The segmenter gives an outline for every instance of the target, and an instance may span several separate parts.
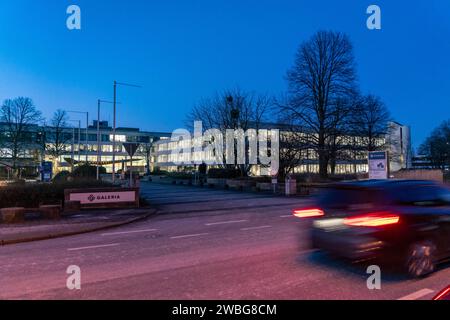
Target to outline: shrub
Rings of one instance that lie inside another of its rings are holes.
[[[53,182],[66,182],[69,176],[70,178],[71,174],[69,171],[62,171],[55,175],[54,179],[53,177]]]
[[[86,164],[84,164],[75,168],[73,173],[73,177],[76,178],[82,178],[86,179],[91,178],[96,178],[97,167]],[[104,167],[100,167],[100,174],[106,174],[106,170]]]
[[[208,178],[219,179],[231,179],[236,178],[241,176],[240,170],[236,169],[222,169],[212,168],[214,169],[209,169],[208,174]]]
[[[149,174],[154,175],[166,175],[169,173],[165,170],[162,170],[158,167],[157,167]]]
[[[252,177],[252,179],[258,183],[271,183],[272,181],[272,177],[270,176],[261,176],[257,177]]]
[[[186,180],[191,180],[193,177],[193,175],[189,173],[179,172],[174,172],[172,173],[168,173],[167,176],[173,179]]]
[[[72,182],[54,182],[50,184],[37,183],[21,185],[9,185],[0,189],[0,208],[11,207],[20,207],[33,208],[37,207],[41,204],[61,204],[64,200],[64,190],[67,189],[92,188],[111,187],[111,184],[92,180],[79,180]]]

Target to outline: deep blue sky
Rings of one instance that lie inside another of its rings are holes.
[[[443,120],[450,118],[450,2],[443,0],[412,1],[350,0],[342,1],[270,0],[173,0],[169,1],[149,0],[54,0],[48,1],[17,0],[0,2],[0,100],[20,95],[32,97],[47,118],[58,108],[89,110],[92,116],[96,115],[96,98],[111,99],[113,79],[144,85],[143,89],[120,88],[119,125],[139,127],[148,130],[170,131],[184,125],[186,114],[196,101],[219,90],[239,86],[244,89],[277,95],[286,90],[285,73],[292,63],[297,46],[321,28],[347,32],[354,43],[360,83],[363,91],[380,95],[387,104],[396,120],[413,127],[413,143],[417,147],[431,130]],[[66,7],[71,4],[78,4],[82,10],[82,31],[69,31],[66,27]],[[371,4],[378,4],[382,10],[382,31],[369,31],[366,27],[366,7]],[[110,106],[105,105],[103,119],[111,119]]]

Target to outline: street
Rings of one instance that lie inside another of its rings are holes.
[[[291,209],[308,201],[301,198],[276,197],[271,195],[182,186],[166,185],[142,182],[141,193],[159,210],[157,215],[145,221],[106,231],[44,241],[0,247],[0,299],[295,299],[429,299],[450,283],[450,270],[448,264],[426,279],[410,280],[401,275],[382,272],[382,290],[369,290],[366,285],[368,264],[354,265],[329,257],[323,253],[310,250],[305,222],[291,215]],[[67,267],[74,264],[81,268],[81,290],[66,289]]]

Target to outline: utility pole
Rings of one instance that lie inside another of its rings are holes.
[[[115,183],[115,173],[116,175],[115,167],[115,163],[116,143],[116,112],[117,92],[117,82],[118,81],[114,80],[113,105],[113,146],[112,165],[112,182]]]
[[[112,104],[114,103],[109,101],[98,99],[98,104],[97,123],[97,168],[96,172],[97,180],[101,179],[100,178],[100,174],[99,171],[101,160],[101,143],[100,124],[100,113],[101,103],[108,103]]]
[[[78,123],[78,162],[80,162],[81,158],[80,150],[81,142],[81,121],[79,120],[68,120],[72,122]],[[75,137],[75,127],[72,127],[73,131],[72,148],[72,173],[73,171],[74,151]]]
[[[113,141],[112,170],[112,181],[114,184],[116,174],[115,169],[116,149],[116,122],[117,96],[117,87],[118,85],[138,88],[142,88],[141,86],[127,83],[116,82],[118,81],[114,80],[113,91]]]
[[[89,114],[90,113],[86,112],[86,139],[85,144],[86,162],[87,165],[88,161],[88,146],[89,136],[88,132],[89,124]]]
[[[97,124],[97,162],[96,177],[98,181],[100,178],[99,171],[101,155],[101,149],[100,151],[101,146],[100,141],[100,109],[101,101],[102,100],[98,99],[98,105]]]
[[[71,154],[71,173],[73,173],[74,169],[74,152],[75,136],[75,128],[72,128],[72,137]]]
[[[73,113],[82,114],[86,114],[86,128],[85,151],[85,157],[86,165],[88,162],[88,141],[89,137],[88,137],[89,119],[89,112],[79,111],[67,111],[67,113]],[[79,161],[81,160],[79,156]],[[81,121],[80,122],[81,124]],[[80,150],[79,151],[80,153]]]
[[[78,160],[80,163],[81,157],[81,149],[80,151],[81,145],[81,122],[82,121],[78,120]]]

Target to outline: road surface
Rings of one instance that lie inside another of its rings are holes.
[[[368,265],[350,265],[309,249],[305,222],[291,216],[291,209],[305,202],[306,200],[212,189],[143,183],[142,192],[159,210],[158,216],[145,221],[111,230],[58,239],[0,247],[0,299],[429,299],[441,289],[450,283],[450,266],[445,266],[428,278],[420,280],[412,280],[399,275],[382,272],[382,290],[368,290],[366,283],[369,275],[365,273]],[[81,290],[70,290],[66,288],[67,268],[72,265],[80,266],[81,272]]]

